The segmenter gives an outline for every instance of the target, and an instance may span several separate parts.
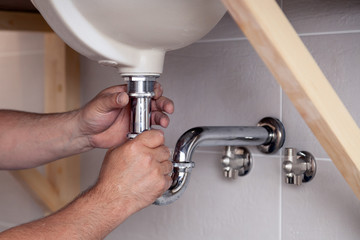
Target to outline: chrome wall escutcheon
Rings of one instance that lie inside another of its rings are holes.
[[[317,167],[316,165],[316,161],[314,157],[310,152],[304,151],[296,152],[296,148],[286,148],[283,160],[283,170],[285,174],[285,182],[288,184],[300,185],[307,182],[311,181],[315,176]]]

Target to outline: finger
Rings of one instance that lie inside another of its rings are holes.
[[[160,83],[156,82],[154,86],[154,90],[155,96],[152,98],[157,99],[161,97],[163,93],[163,89]]]
[[[173,169],[173,165],[171,161],[165,161],[163,162],[162,162],[160,166],[161,166],[161,171],[162,171],[164,175],[170,175],[168,174],[172,173]]]
[[[165,180],[167,184],[165,186],[164,192],[168,190],[172,185],[173,181],[171,177],[168,175],[166,175],[165,178]]]
[[[170,157],[170,149],[163,145],[153,150],[152,155],[154,159],[158,162],[162,163],[163,162],[169,161]]]
[[[99,99],[98,97],[99,104],[99,108],[101,111],[105,113],[110,111],[114,109],[124,108],[128,103],[129,101],[129,97],[126,92],[115,92],[117,93],[107,94],[103,94]]]
[[[167,113],[172,114],[174,111],[174,105],[173,101],[168,98],[161,96],[160,98],[154,101],[152,101],[152,111],[163,111]]]
[[[168,127],[168,126],[170,122],[170,118],[165,114],[162,112],[156,111],[151,113],[151,124],[154,125],[159,125],[164,128]]]
[[[100,96],[102,94],[111,94],[121,92],[126,92],[127,90],[127,86],[125,83],[124,85],[120,85],[112,86],[103,90],[100,94],[99,92]]]
[[[145,131],[137,136],[134,140],[134,141],[138,141],[145,146],[149,148],[156,148],[164,144],[164,133],[160,130],[147,130],[149,131]]]

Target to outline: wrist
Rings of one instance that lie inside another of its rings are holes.
[[[96,220],[101,224],[107,227],[106,235],[119,225],[135,212],[130,201],[124,196],[117,194],[111,187],[107,188],[102,186],[97,183],[97,184],[84,193],[80,198],[86,203],[91,206],[92,212]]]
[[[81,109],[79,109],[66,113],[70,115],[71,121],[70,119],[71,124],[70,137],[71,141],[69,142],[74,142],[78,148],[80,152],[83,152],[88,151],[94,148],[91,142],[91,135],[83,131],[82,125],[83,123],[82,122]]]

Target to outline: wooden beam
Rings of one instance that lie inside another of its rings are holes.
[[[52,32],[52,30],[43,18],[39,13],[30,13],[14,12],[0,11],[0,30],[26,31],[47,32]]]
[[[44,60],[45,64],[45,112],[61,112],[73,110],[80,107],[80,72],[79,55],[65,44],[55,33],[47,33],[45,36],[45,56]],[[80,192],[80,156],[77,155],[48,164],[46,168],[47,177],[57,190],[62,203],[65,204],[74,199]]]
[[[49,210],[53,211],[57,210],[63,206],[63,204],[58,197],[58,194],[54,187],[51,185],[47,178],[46,178],[36,169],[28,169],[25,170],[10,171],[12,175],[16,178],[22,183],[26,185],[35,195]]]
[[[234,19],[242,30],[266,65],[280,84],[292,102],[321,144],[356,195],[360,200],[360,132],[359,128],[333,89],[309,52],[275,1],[253,0],[222,0]]]

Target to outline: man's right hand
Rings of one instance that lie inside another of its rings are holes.
[[[130,215],[151,204],[172,185],[172,178],[168,175],[172,172],[173,164],[169,161],[170,155],[170,150],[164,145],[164,135],[162,131],[158,130],[150,130],[142,133],[132,140],[128,141],[121,146],[108,151],[104,160],[100,173],[98,181],[95,187],[102,193],[104,198],[108,197],[113,204],[125,205]],[[123,209],[124,206],[117,206],[117,208]]]
[[[170,156],[169,149],[164,146],[164,137],[162,132],[158,130],[150,130],[141,134],[134,139],[126,142],[122,146],[109,150],[104,160],[97,183],[90,189],[81,195],[66,207],[55,213],[45,218],[16,227],[10,229],[0,234],[0,239],[87,239],[91,240],[102,239],[132,214],[153,203],[157,197],[158,197],[170,187],[172,181],[169,175],[172,170],[172,163],[168,160]]]

